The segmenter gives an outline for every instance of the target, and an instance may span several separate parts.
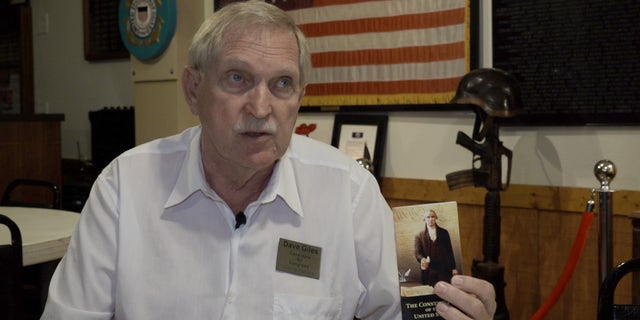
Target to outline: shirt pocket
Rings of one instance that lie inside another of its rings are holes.
[[[309,320],[330,320],[339,319],[342,309],[342,299],[335,297],[328,297],[306,296],[287,294],[274,294],[274,320],[298,320],[302,319]]]

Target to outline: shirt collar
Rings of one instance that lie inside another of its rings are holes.
[[[222,201],[211,189],[206,181],[203,167],[201,157],[200,143],[201,139],[201,128],[197,133],[193,135],[192,139],[187,147],[186,156],[179,169],[178,177],[171,193],[164,206],[165,209],[176,205],[182,202],[196,192],[200,191],[205,194],[209,194],[213,193],[212,198]],[[270,180],[267,186],[261,195],[258,201],[264,203],[272,202],[278,197],[285,201],[291,210],[303,217],[302,208],[291,157],[291,150],[289,147],[284,155],[276,164]]]
[[[206,192],[209,188],[204,176],[204,172],[201,159],[200,144],[201,130],[199,127],[197,131],[192,137],[187,146],[186,156],[180,165],[178,177],[171,193],[164,206],[165,209],[176,205],[182,202],[194,193],[198,191]]]
[[[280,160],[276,163],[271,179],[260,198],[259,201],[263,203],[274,201],[278,196],[287,204],[289,208],[300,216],[304,216],[297,184],[293,167],[290,147],[288,149]]]

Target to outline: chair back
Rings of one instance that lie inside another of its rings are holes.
[[[21,233],[16,223],[6,216],[0,214],[0,228],[5,226],[9,229],[11,237],[11,244],[0,245],[0,309],[4,319],[10,320],[23,319],[23,307],[24,303],[23,290],[23,269],[22,244]]]
[[[133,107],[106,107],[99,110],[89,112],[89,117],[91,128],[91,158],[93,166],[97,171],[101,171],[105,167],[114,159],[123,152],[135,146],[135,112]]]
[[[0,204],[2,206],[12,206],[35,207],[56,209],[60,208],[60,192],[58,186],[51,182],[34,179],[15,179],[9,183],[3,194]],[[43,199],[41,201],[32,199]]]
[[[640,258],[634,258],[621,263],[618,265],[607,275],[600,288],[598,304],[598,311],[597,320],[635,320],[640,319],[640,305],[630,305],[614,304],[614,294],[617,285],[622,278],[629,273],[636,271],[640,271]]]

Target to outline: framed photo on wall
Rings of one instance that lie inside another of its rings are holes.
[[[118,23],[118,9],[119,1],[109,0],[110,1],[98,0],[83,0],[83,20],[84,54],[85,60],[91,61],[129,58],[129,53],[121,39]]]
[[[373,173],[377,181],[381,182],[381,171],[383,167],[383,158],[386,140],[388,115],[343,114],[339,113],[335,116],[331,145],[339,149],[368,169]]]

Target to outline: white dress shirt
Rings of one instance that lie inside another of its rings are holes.
[[[234,215],[222,199],[209,187],[204,177],[200,151],[200,127],[194,127],[174,136],[147,143],[126,152],[111,163],[96,180],[66,254],[52,278],[48,299],[42,319],[130,319],[134,320],[153,319],[244,319],[337,319],[352,320],[354,316],[372,319],[400,319],[399,290],[392,213],[380,192],[374,177],[355,162],[332,147],[305,137],[294,135],[288,150],[276,165],[269,184],[257,200],[246,208],[247,223],[236,230]],[[320,248],[319,279],[276,270],[280,239],[293,241]]]

